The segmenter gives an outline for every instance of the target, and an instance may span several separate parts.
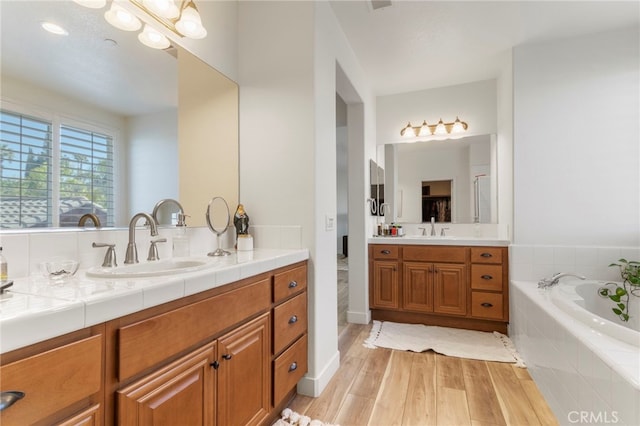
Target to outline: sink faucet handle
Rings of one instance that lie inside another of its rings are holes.
[[[424,227],[419,227],[417,228],[422,230],[422,235],[425,236],[426,234],[426,228]]]
[[[93,242],[91,247],[97,248],[106,247],[108,248],[105,255],[103,262],[102,267],[116,267],[117,265],[115,248],[115,244],[103,243],[99,243]]]
[[[157,247],[157,243],[162,243],[167,241],[167,239],[165,238],[159,238],[161,239],[152,240],[151,242],[149,251],[147,259],[149,261],[154,261],[159,260],[159,257]]]
[[[441,229],[440,236],[446,236],[445,231],[445,230],[449,230],[449,229],[447,226],[446,228],[444,227],[442,228]]]

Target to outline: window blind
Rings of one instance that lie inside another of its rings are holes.
[[[52,179],[51,175],[52,153],[52,123],[40,119],[6,111],[0,111],[0,206],[0,227],[5,228],[41,227],[52,226]]]
[[[76,226],[80,217],[86,213],[92,213],[98,216],[103,226],[113,226],[114,199],[113,194],[114,179],[113,164],[113,138],[108,135],[63,125],[60,129],[60,214],[60,226]]]

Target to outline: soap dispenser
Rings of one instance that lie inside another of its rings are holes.
[[[187,234],[186,215],[178,212],[178,219],[172,242],[173,242],[173,257],[186,257],[190,256],[190,245],[189,238]]]

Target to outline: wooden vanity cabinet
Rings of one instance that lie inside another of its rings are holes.
[[[2,355],[2,366],[0,366],[0,385],[3,391],[20,391],[25,393],[24,397],[9,407],[0,412],[0,422],[3,426],[33,424],[92,425],[103,425],[103,401],[104,395],[103,366],[104,342],[103,327],[96,326],[7,353]]]
[[[403,250],[403,309],[421,312],[430,312],[455,315],[466,315],[467,311],[466,256],[465,249],[460,247],[405,246]]]
[[[478,247],[427,245],[369,244],[370,304],[373,319],[401,322],[418,323],[488,331],[495,330],[505,333],[508,320],[508,254],[506,247]]]
[[[272,391],[273,395],[272,405],[275,412],[280,412],[288,400],[294,393],[297,384],[308,370],[308,360],[307,279],[306,267],[300,267],[274,275],[273,312],[273,344],[272,363],[273,385]]]
[[[116,422],[129,425],[163,425],[186,424],[209,425],[254,425],[267,424],[295,392],[295,386],[307,370],[307,262],[300,263],[210,291],[211,296],[194,295],[188,303],[151,315],[135,315],[129,319],[121,320],[113,324],[117,363],[113,363],[117,389]],[[179,353],[187,354],[175,360]]]
[[[390,309],[400,309],[400,294],[399,292],[400,274],[399,250],[398,246],[388,245],[376,245],[370,247],[369,253],[371,282],[370,301],[371,308]]]

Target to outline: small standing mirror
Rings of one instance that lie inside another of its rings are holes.
[[[205,214],[206,222],[210,230],[217,236],[218,248],[213,252],[208,253],[208,256],[224,256],[229,255],[232,253],[221,248],[221,241],[220,237],[226,232],[230,222],[230,215],[228,205],[224,198],[220,197],[215,197],[210,200]]]

